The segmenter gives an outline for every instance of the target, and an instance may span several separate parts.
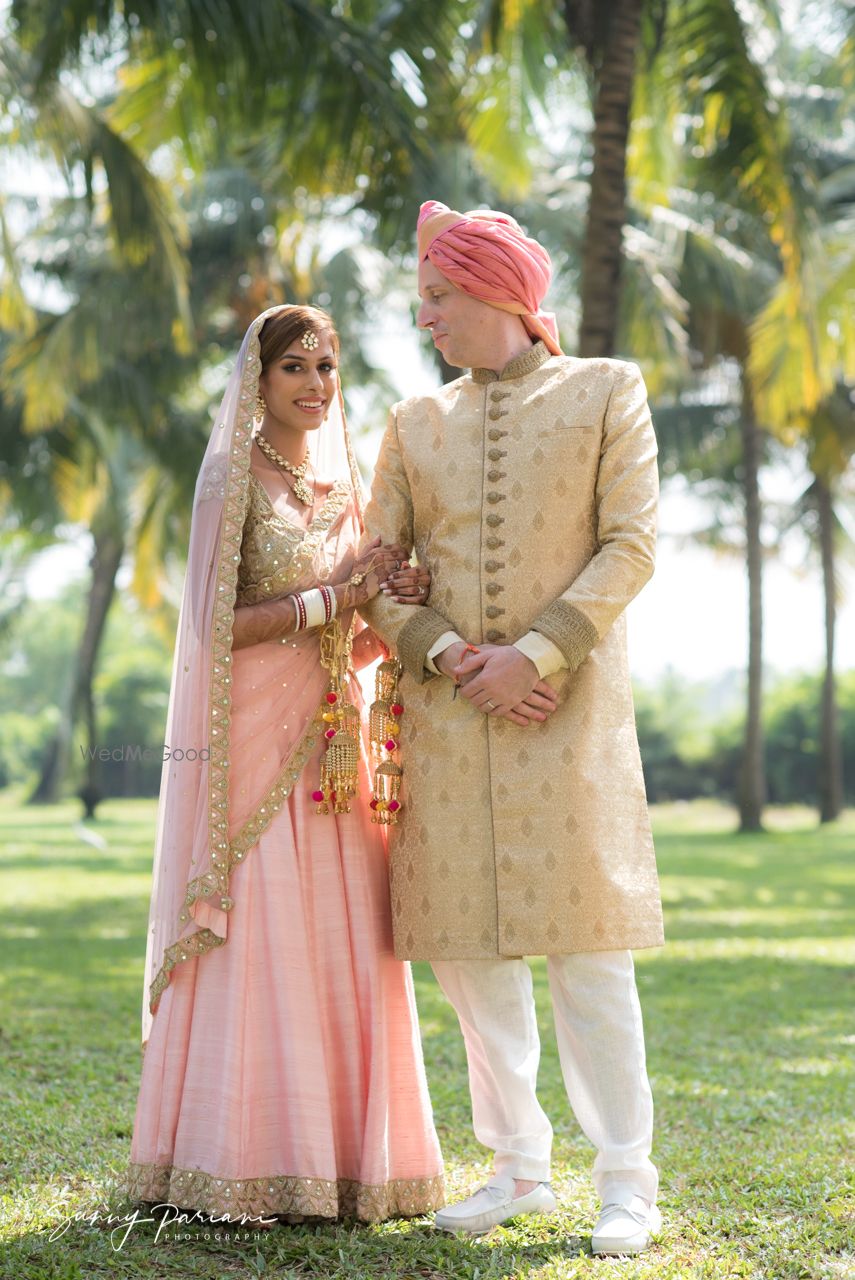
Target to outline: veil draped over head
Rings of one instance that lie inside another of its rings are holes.
[[[154,1010],[176,964],[223,944],[227,937],[230,870],[244,854],[231,844],[229,803],[232,631],[243,527],[248,498],[251,442],[259,427],[254,419],[261,363],[259,333],[266,320],[290,308],[277,305],[258,316],[248,328],[214,423],[195,489],[186,575],[179,618],[167,719],[156,836],[142,1016],[142,1045],[148,1040]],[[363,506],[361,483],[351,444],[340,386],[322,428],[309,434],[310,462],[319,481],[344,483],[351,489],[361,526]],[[328,327],[327,318],[318,312],[317,329]],[[283,801],[297,779],[291,774],[291,784],[281,788]]]

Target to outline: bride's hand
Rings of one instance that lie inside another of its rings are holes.
[[[427,603],[431,585],[431,575],[427,568],[420,565],[410,566],[405,563],[400,570],[393,570],[385,583],[381,584],[383,593],[399,603],[411,605],[423,605]]]
[[[358,607],[374,597],[379,592],[381,584],[400,562],[400,557],[394,554],[394,549],[383,547],[378,536],[366,545],[353,564],[349,582],[336,585],[335,589],[338,600],[339,608]],[[353,578],[357,578],[358,582],[353,582]]]

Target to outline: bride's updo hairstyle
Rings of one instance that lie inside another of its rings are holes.
[[[321,336],[329,336],[336,359],[340,352],[339,338],[331,317],[324,310],[312,306],[294,305],[268,318],[263,325],[259,334],[260,352],[263,371],[281,358],[295,340],[301,340],[304,334],[310,333],[315,335],[319,344]],[[306,347],[307,355],[314,348]]]

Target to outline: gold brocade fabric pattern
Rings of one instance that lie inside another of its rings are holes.
[[[377,1185],[366,1185],[350,1179],[330,1180],[278,1175],[267,1178],[236,1180],[216,1178],[202,1171],[149,1164],[131,1164],[127,1181],[128,1196],[132,1201],[175,1204],[178,1208],[188,1205],[201,1212],[237,1219],[243,1214],[252,1217],[280,1215],[330,1219],[355,1218],[365,1222],[376,1222],[391,1218],[420,1216],[439,1208],[445,1203],[443,1176],[420,1179],[397,1179]]]
[[[636,732],[626,646],[624,610],[653,573],[658,483],[655,437],[641,371],[627,361],[552,357],[540,342],[498,372],[476,369],[432,394],[410,397],[393,408],[378,459],[366,516],[366,534],[412,547],[432,574],[430,603],[412,611],[381,595],[364,605],[360,613],[403,664],[401,746],[409,763],[404,808],[390,836],[390,872],[395,951],[400,959],[426,960],[562,954],[659,946],[663,938],[659,889]],[[473,644],[510,645],[533,629],[558,646],[567,665],[547,678],[559,701],[547,721],[525,728],[483,713],[424,665],[429,647],[449,629]]]
[[[306,529],[277,513],[260,481],[250,471],[248,504],[243,533],[237,588],[236,605],[249,605],[279,598],[288,591],[314,567],[319,581],[328,579],[330,567],[319,563],[322,545],[327,532],[345,508],[350,496],[350,488],[343,484],[335,484],[316,517]]]

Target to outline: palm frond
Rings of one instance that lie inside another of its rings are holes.
[[[0,92],[16,97],[23,107],[13,142],[20,146],[30,143],[50,152],[72,185],[77,176],[84,179],[87,199],[97,212],[99,179],[103,175],[105,209],[118,255],[131,266],[145,264],[167,298],[171,298],[177,323],[176,340],[187,341],[191,330],[185,255],[186,234],[175,203],[163,184],[155,178],[130,143],[111,127],[105,116],[95,107],[83,103],[65,84],[57,83],[37,90],[33,61],[9,39],[0,48]]]
[[[746,24],[735,0],[672,0],[666,41],[665,70],[673,94],[684,110],[695,113],[694,137],[703,154],[703,171],[710,177],[717,175],[727,183],[734,182],[742,195],[766,222],[786,273],[793,276],[798,268],[800,227],[786,162],[788,136],[785,118],[773,98],[762,67],[752,54]]]
[[[852,226],[836,224],[817,237],[809,257],[802,261],[798,282],[783,278],[769,301],[752,324],[750,370],[758,408],[768,424],[784,434],[806,430],[813,415],[840,380],[855,381],[855,316],[850,302],[855,292],[855,251]]]

